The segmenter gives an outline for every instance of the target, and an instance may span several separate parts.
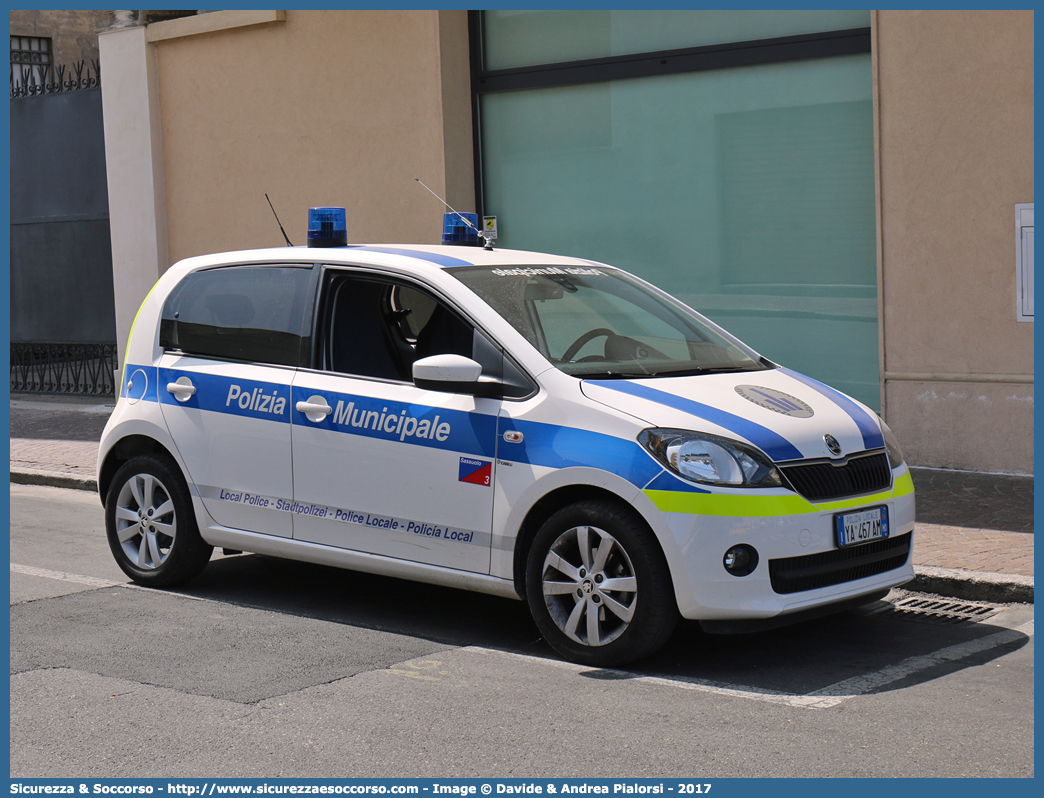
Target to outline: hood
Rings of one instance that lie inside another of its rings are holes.
[[[642,419],[651,427],[683,429],[709,433],[746,442],[758,448],[776,462],[818,458],[839,459],[861,451],[884,448],[884,440],[876,415],[862,404],[820,382],[787,369],[777,368],[772,370],[636,380],[584,380],[580,386],[588,398]],[[830,451],[828,435],[840,445],[840,453]]]

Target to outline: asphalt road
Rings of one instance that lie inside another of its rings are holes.
[[[1033,775],[1033,606],[983,606],[979,620],[958,622],[928,615],[914,604],[933,599],[895,591],[886,603],[772,632],[730,637],[709,636],[685,622],[660,654],[622,673],[565,664],[541,641],[523,603],[252,555],[216,556],[202,576],[177,592],[132,588],[107,551],[100,503],[94,493],[12,484],[11,496],[11,777],[740,777],[1027,777]]]

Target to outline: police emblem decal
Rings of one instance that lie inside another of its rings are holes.
[[[739,385],[734,388],[739,395],[762,408],[785,415],[797,418],[811,418],[815,413],[810,406],[795,397],[777,390],[762,386],[746,385]]]

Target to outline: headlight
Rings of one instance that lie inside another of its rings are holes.
[[[894,434],[886,423],[878,416],[890,465],[894,469],[904,462],[903,456]]]
[[[692,482],[735,487],[783,487],[780,474],[766,455],[754,447],[723,437],[677,429],[647,429],[638,436],[638,440],[659,462],[678,475]]]

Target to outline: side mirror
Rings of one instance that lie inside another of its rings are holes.
[[[457,354],[443,354],[426,357],[413,362],[412,373],[414,382],[418,388],[446,392],[474,394],[483,393],[479,389],[482,366],[474,360]]]

